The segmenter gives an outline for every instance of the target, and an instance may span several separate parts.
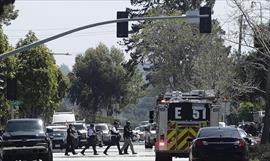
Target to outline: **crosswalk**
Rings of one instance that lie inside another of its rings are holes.
[[[54,161],[90,161],[88,160],[95,161],[154,161],[155,159],[155,154],[153,149],[146,149],[145,150],[144,145],[134,145],[134,147],[135,151],[139,154],[132,154],[130,150],[129,149],[129,154],[121,155],[119,155],[118,151],[116,147],[117,146],[113,146],[107,151],[108,155],[103,154],[103,152],[106,147],[97,147],[97,150],[99,155],[93,155],[93,151],[91,147],[85,151],[85,155],[80,154],[81,149],[76,149],[77,155],[73,155],[70,152],[70,156],[65,156],[64,154],[65,150],[54,150],[54,155],[53,153]]]
[[[100,155],[93,155],[93,152],[92,147],[91,147],[85,151],[85,155],[80,154],[80,151],[83,149],[78,149],[74,150],[79,154],[75,155],[72,155],[72,153],[68,153],[71,155],[69,156],[65,156],[64,154],[65,150],[64,149],[60,150],[54,150],[54,158],[60,158],[67,157],[65,158],[80,157],[100,157],[104,158],[109,157],[154,157],[155,155],[154,150],[152,149],[145,149],[143,145],[134,145],[134,147],[135,151],[139,154],[135,154],[133,155],[129,149],[129,154],[121,155],[119,155],[118,151],[116,147],[117,146],[113,146],[107,151],[108,155],[103,154],[103,152],[106,147],[106,146],[101,147],[103,148],[97,147],[98,154]]]
[[[97,150],[99,155],[93,155],[93,151],[91,147],[85,151],[85,155],[80,154],[81,149],[76,149],[77,155],[72,155],[70,152],[70,156],[65,156],[64,154],[65,150],[54,150],[54,161],[90,161],[88,160],[95,161],[155,161],[155,154],[154,149],[145,149],[144,145],[140,144],[136,144],[134,145],[134,149],[138,154],[133,155],[129,148],[129,154],[125,155],[119,155],[118,151],[116,147],[117,146],[113,146],[107,151],[108,155],[103,154],[104,149],[105,151],[106,146],[102,147],[97,147]],[[173,161],[188,161],[188,158],[173,158]]]

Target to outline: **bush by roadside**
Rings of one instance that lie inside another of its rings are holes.
[[[250,149],[250,161],[270,161],[270,144],[262,145],[260,144],[255,146],[251,148]]]

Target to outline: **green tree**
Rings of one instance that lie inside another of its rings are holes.
[[[171,15],[177,13],[177,15],[184,13],[188,10],[197,9],[202,5],[213,7],[215,3],[215,0],[189,0],[191,1],[183,0],[167,0],[160,2],[162,1],[156,0],[131,0],[131,4],[134,8],[130,8],[126,11],[129,11],[131,17],[154,16],[167,15]],[[139,38],[143,29],[148,26],[151,26],[152,23],[155,23],[155,21],[140,21],[140,22],[132,25],[132,29],[129,33],[133,34],[132,35],[131,37],[127,39],[123,39],[123,45],[126,45],[127,49],[125,50],[129,51],[131,59],[126,65],[125,67],[130,71],[132,71],[136,65],[142,61],[143,60],[143,56],[142,51],[138,49],[138,46],[142,46],[145,45],[143,37]]]
[[[129,77],[125,69],[121,65],[124,61],[123,53],[120,50],[113,47],[109,50],[104,44],[99,44],[96,49],[91,48],[86,51],[84,55],[80,55],[76,57],[76,62],[73,69],[74,75],[71,80],[72,82],[69,95],[71,99],[71,101],[77,103],[85,112],[85,116],[88,121],[95,121],[96,115],[99,109],[105,108],[110,111],[113,104],[120,104],[120,108],[129,101],[125,101],[132,98],[134,99],[138,96],[131,92],[137,91],[137,93],[142,86],[142,79],[135,78]],[[131,83],[133,83],[131,87]]]
[[[244,101],[240,103],[239,113],[239,117],[240,121],[244,120],[245,121],[253,121],[253,117],[252,113],[255,111],[261,110],[261,108],[257,102],[257,104],[253,102],[245,101]]]
[[[18,99],[22,101],[24,105],[19,109],[23,116],[30,117],[42,117],[47,120],[48,118],[58,106],[58,104],[63,97],[67,87],[67,82],[62,73],[58,68],[55,63],[54,59],[48,48],[44,44],[39,46],[23,52],[18,55],[17,58],[18,69],[17,73],[18,89]],[[38,40],[34,33],[30,31],[27,35],[25,39],[21,39],[17,44],[17,48],[34,42]]]
[[[0,112],[1,122],[2,124],[6,122],[4,121],[9,118],[9,115],[6,115],[9,113],[9,109],[10,105],[8,100],[6,100],[6,88],[2,90],[1,89],[0,98]],[[12,73],[12,69],[16,68],[15,67],[14,57],[10,57],[10,58],[3,60],[0,63],[0,67],[4,72],[5,80],[4,80],[6,83],[6,79],[12,77],[14,77],[14,73]],[[11,50],[11,46],[9,44],[7,36],[4,33],[1,27],[0,30],[0,53],[3,53],[7,51]]]
[[[132,60],[127,65],[128,70],[133,68],[129,66],[137,65],[140,62],[145,62],[151,64],[151,69],[147,77],[151,84],[164,91],[168,89],[188,91],[187,90],[199,88],[204,89],[215,89],[222,94],[229,93],[226,88],[231,85],[229,79],[233,74],[231,71],[232,65],[231,66],[232,59],[229,58],[230,48],[225,47],[222,37],[225,33],[221,28],[215,19],[213,23],[213,33],[205,35],[199,34],[198,30],[182,20],[170,20],[166,21],[145,21],[133,26],[133,33],[130,39],[124,39],[124,44],[127,45],[127,50],[130,51]],[[132,16],[144,15],[148,16],[171,15],[180,15],[191,9],[198,9],[203,3],[208,6],[213,7],[215,0],[205,1],[185,1],[181,0],[169,1],[164,1],[164,3],[158,3],[158,1],[139,1],[135,0],[131,2],[135,6],[141,5],[144,7],[137,10],[130,10]]]
[[[13,3],[16,1],[14,0],[1,0],[0,3],[0,26],[4,25],[2,24],[9,25],[10,23],[10,21],[16,19],[18,15],[18,10],[15,10],[15,7]]]
[[[269,62],[270,58],[269,37],[269,25],[265,25],[258,22],[258,16],[249,16],[257,13],[250,13],[254,10],[250,10],[249,5],[247,5],[247,2],[239,0],[232,0],[232,3],[236,8],[243,20],[247,25],[245,31],[245,35],[252,35],[253,41],[247,41],[251,37],[245,37],[243,41],[244,45],[252,47],[256,50],[255,56],[250,53],[253,60],[249,61],[249,65],[245,67],[246,71],[241,73],[251,73],[251,76],[245,77],[240,78],[240,80],[245,80],[237,87],[243,89],[248,92],[252,94],[254,90],[257,93],[263,98],[265,98],[265,116],[262,136],[261,141],[262,144],[266,144],[269,143],[270,121],[270,73]],[[255,79],[248,79],[260,73],[261,73],[260,77]],[[237,54],[241,56],[242,52]],[[252,68],[250,69],[247,68],[252,66]]]
[[[206,35],[199,34],[198,31],[186,22],[182,20],[169,20],[165,21],[155,21],[148,24],[144,24],[142,30],[141,28],[140,33],[132,35],[132,39],[136,42],[142,42],[135,45],[134,47],[142,60],[138,60],[151,64],[151,68],[147,77],[151,84],[158,88],[163,92],[169,89],[175,90],[188,91],[192,89],[214,89],[223,94],[230,93],[225,90],[229,85],[232,65],[231,64],[232,60],[228,57],[231,49],[224,46],[224,40],[220,37],[225,34],[216,20],[213,26],[213,33]],[[152,9],[151,16],[160,15],[163,11],[163,9],[156,9]],[[171,13],[169,14],[174,15],[180,14],[178,12]]]
[[[224,35],[224,31],[220,27],[218,22],[214,20],[215,22],[213,26],[212,33],[209,35],[203,35],[201,38],[201,42],[195,42],[196,44],[200,43],[198,55],[195,59],[193,69],[194,69],[193,78],[195,83],[195,87],[201,89],[214,89],[219,92],[220,95],[224,96],[224,95],[233,97],[230,92],[231,87],[232,83],[231,80],[235,73],[233,69],[234,68],[233,63],[233,59],[229,56],[231,48],[224,45],[224,41],[222,37]]]

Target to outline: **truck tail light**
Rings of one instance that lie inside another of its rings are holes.
[[[155,141],[158,141],[156,142],[156,146],[157,146],[159,150],[166,150],[167,146],[166,148],[166,141],[164,137],[164,135],[160,135],[160,139]]]
[[[164,147],[165,146],[165,142],[164,141],[160,141],[159,143],[159,147]]]

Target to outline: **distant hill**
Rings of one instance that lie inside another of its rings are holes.
[[[62,64],[60,67],[60,70],[66,75],[71,72],[71,71],[67,65],[66,64]]]

